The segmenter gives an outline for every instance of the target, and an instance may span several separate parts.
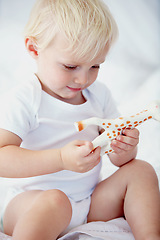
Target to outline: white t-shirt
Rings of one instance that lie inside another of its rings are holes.
[[[92,140],[99,135],[98,126],[90,126],[81,132],[77,132],[74,125],[74,121],[79,121],[90,117],[111,118],[117,117],[118,112],[110,93],[104,84],[96,82],[82,92],[87,102],[80,105],[73,105],[59,100],[51,96],[42,90],[41,85],[36,76],[30,80],[23,83],[2,96],[0,100],[0,128],[5,129],[14,133],[22,139],[21,147],[28,149],[37,150],[56,148],[60,148],[69,142],[78,139],[93,141]],[[51,174],[48,174],[41,176],[26,178],[15,178],[11,180],[7,178],[3,178],[3,186],[6,185],[6,191],[8,185],[26,190],[40,189],[44,190],[51,189],[59,189],[66,193],[71,198],[76,201],[82,200],[91,194],[99,180],[99,175],[101,167],[101,163],[90,171],[85,173],[78,173],[66,170]]]

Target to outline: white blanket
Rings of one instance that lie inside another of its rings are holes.
[[[99,76],[99,80],[104,82],[111,90],[118,106],[123,115],[131,114],[144,108],[146,104],[155,99],[160,99],[160,21],[159,17],[160,1],[156,0],[105,0],[114,16],[117,22],[119,29],[119,39],[115,46],[111,51],[105,62],[101,68]],[[35,0],[21,1],[23,0],[0,0],[0,90],[0,94],[13,86],[18,82],[28,77],[31,71],[35,69],[35,65],[25,50],[22,35],[23,26],[27,20],[30,10]],[[79,239],[88,240],[134,240],[133,236],[127,222],[122,218],[105,223],[101,222],[87,224],[74,229],[60,240],[75,240]],[[160,181],[160,123],[152,120],[139,127],[140,133],[140,140],[138,158],[143,159],[151,163],[155,169]],[[102,174],[102,179],[112,174],[117,168],[110,163],[107,157],[104,157],[103,162]],[[0,232],[0,240],[11,239]],[[2,180],[0,183],[3,184]]]
[[[75,228],[68,233],[64,236],[58,239],[61,240],[114,240],[134,240],[134,238],[130,228],[127,222],[122,218],[117,218],[119,219],[112,220],[106,223],[107,222],[96,222],[85,224],[76,228]],[[1,233],[0,234],[0,239],[3,240],[11,240],[12,238],[8,236]]]
[[[112,240],[110,239],[119,240],[134,240],[134,238],[130,228],[127,222],[122,218],[117,218],[119,219],[112,220],[106,223],[107,222],[96,222],[85,224],[74,229],[67,234],[63,237],[58,240]]]

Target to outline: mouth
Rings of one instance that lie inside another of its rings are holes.
[[[77,92],[81,91],[83,89],[81,88],[74,88],[67,86],[67,87],[70,91]]]

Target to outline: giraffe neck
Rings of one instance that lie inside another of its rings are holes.
[[[102,127],[109,129],[107,130],[115,128],[119,130],[119,131],[126,128],[131,128],[131,129],[136,127],[147,120],[152,118],[152,116],[149,112],[148,110],[144,110],[134,115],[129,116],[125,117],[118,117],[120,118],[105,121],[103,122],[102,120]]]
[[[129,117],[131,122],[133,125],[133,127],[135,127],[146,121],[150,119],[152,119],[153,116],[152,115],[148,110],[144,110],[136,114]]]
[[[121,120],[121,124],[125,124],[123,125],[129,128],[133,128],[136,127],[146,121],[153,118],[152,117],[152,116],[148,110],[144,110],[134,115],[132,115],[128,117],[120,117],[119,120]]]

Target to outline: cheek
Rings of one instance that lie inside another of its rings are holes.
[[[90,83],[92,83],[97,79],[98,73],[100,71],[97,70],[96,72],[95,70],[91,72],[90,75]]]
[[[37,67],[38,73],[42,78],[43,76],[43,78],[48,76],[50,74],[51,68],[46,59],[45,61],[43,58],[39,58],[37,62]]]
[[[51,85],[55,88],[62,88],[67,86],[71,81],[72,77],[71,78],[70,74],[68,74],[58,69],[53,69],[55,70],[52,70],[48,76],[49,81]]]
[[[57,70],[59,71],[55,71],[55,76],[57,79],[57,81],[59,81],[61,85],[64,85],[69,83],[72,79],[72,78],[71,74],[65,72],[61,70]]]
[[[95,79],[97,79],[99,71],[98,69],[95,74]]]

